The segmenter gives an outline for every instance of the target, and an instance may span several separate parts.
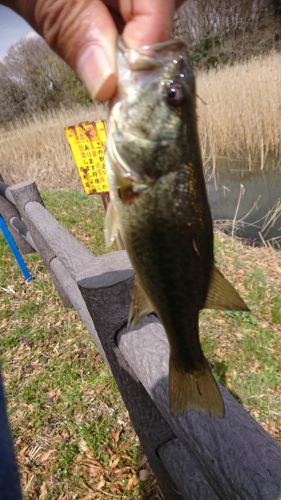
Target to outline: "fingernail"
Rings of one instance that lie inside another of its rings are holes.
[[[90,94],[93,99],[109,99],[114,94],[116,85],[116,76],[107,56],[106,51],[100,46],[90,46],[81,54],[77,64],[77,73],[86,86]]]

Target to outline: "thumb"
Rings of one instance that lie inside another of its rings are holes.
[[[115,67],[115,50],[117,30],[112,17],[104,2],[100,0],[70,0],[66,1],[50,0],[17,0],[16,2],[8,1],[7,5],[15,10],[27,20],[39,34],[43,36],[53,50],[59,54],[76,72],[88,89],[92,98],[109,99],[115,93],[117,82]]]
[[[90,92],[91,97],[103,100],[110,99],[115,93],[117,84],[115,47],[116,47],[117,30],[111,15],[102,1],[84,0],[88,4],[87,8],[81,8],[81,14],[77,23],[77,30],[73,40],[66,42],[66,48],[71,44],[76,44],[76,48],[69,48],[70,56],[69,61],[66,53],[65,58],[75,70]]]

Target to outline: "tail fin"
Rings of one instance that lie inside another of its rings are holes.
[[[173,414],[178,415],[182,414],[186,410],[196,410],[212,417],[219,417],[223,418],[225,413],[224,408],[224,402],[210,368],[205,359],[200,371],[189,372],[177,369],[172,356],[170,356],[169,392],[169,393],[170,408]]]

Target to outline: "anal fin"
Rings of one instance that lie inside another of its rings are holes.
[[[213,309],[228,310],[249,311],[248,307],[235,289],[228,281],[218,269],[214,265],[212,272],[207,298],[203,307]]]
[[[155,309],[153,305],[145,292],[141,286],[136,276],[135,277],[134,285],[133,289],[132,300],[130,308],[128,322],[128,326],[134,328],[143,317],[150,314],[155,313]]]

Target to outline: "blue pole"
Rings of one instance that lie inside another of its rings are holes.
[[[30,281],[32,278],[32,276],[29,271],[24,261],[8,228],[2,215],[0,213],[0,228],[2,231],[8,245],[16,261],[19,266],[26,281]]]

